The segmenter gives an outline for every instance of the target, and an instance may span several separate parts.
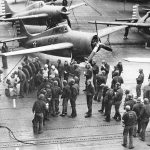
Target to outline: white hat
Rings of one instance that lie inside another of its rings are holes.
[[[53,69],[55,69],[55,66],[53,65],[50,67]]]
[[[128,105],[127,104],[125,108],[128,112],[130,110],[130,106]]]
[[[45,63],[44,67],[48,68],[48,65],[46,64]]]

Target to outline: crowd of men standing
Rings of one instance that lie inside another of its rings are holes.
[[[37,92],[38,99],[35,103],[33,107],[33,111],[35,114],[34,122],[36,120],[36,116],[43,114],[43,122],[48,119],[51,115],[54,117],[58,116],[59,112],[59,101],[60,95],[63,100],[62,107],[62,113],[59,115],[63,117],[67,115],[67,109],[68,101],[70,100],[72,111],[71,115],[69,117],[73,118],[77,116],[76,105],[76,101],[78,94],[79,96],[80,78],[81,72],[77,63],[73,60],[69,65],[66,60],[63,66],[58,59],[58,66],[50,65],[47,62],[44,67],[46,67],[48,72],[46,78],[44,74],[44,79],[38,88],[38,94]],[[86,64],[84,73],[85,79],[85,87],[84,91],[86,96],[88,110],[85,115],[85,119],[92,116],[92,107],[93,99],[98,102],[102,101],[102,109],[98,112],[104,112],[105,117],[106,115],[105,121],[110,122],[111,114],[111,110],[113,103],[115,106],[115,113],[114,118],[117,122],[121,120],[121,115],[119,111],[123,95],[123,91],[121,85],[123,82],[123,78],[121,77],[121,73],[123,69],[121,62],[119,62],[115,68],[116,69],[113,73],[112,83],[110,89],[106,84],[110,68],[106,61],[103,60],[100,68],[94,60],[90,63]],[[44,109],[36,110],[39,106],[38,101],[46,99],[42,102],[47,104]],[[93,84],[91,83],[93,78]],[[39,125],[42,126],[42,124]],[[63,76],[63,81],[62,79]],[[61,83],[62,80],[62,85]]]
[[[67,111],[68,101],[70,101],[72,112],[69,117],[74,118],[77,116],[76,104],[76,100],[79,94],[80,90],[80,80],[81,72],[77,62],[73,60],[69,64],[66,60],[63,65],[60,60],[57,61],[57,65],[51,64],[49,60],[46,60],[44,67],[42,67],[41,63],[37,57],[30,60],[26,57],[22,63],[22,67],[18,67],[18,71],[16,71],[11,75],[11,79],[7,82],[9,87],[11,88],[20,82],[20,91],[19,95],[22,99],[26,93],[27,95],[34,90],[37,90],[37,100],[34,104],[32,110],[34,114],[33,124],[35,133],[43,133],[43,126],[46,120],[49,120],[50,116],[57,117],[60,113],[59,109],[60,107],[59,103],[59,99],[62,98],[62,113],[59,115],[63,117],[67,115]],[[137,136],[137,132],[143,142],[145,139],[145,134],[146,128],[148,124],[150,115],[150,107],[149,103],[150,97],[150,84],[144,86],[143,90],[143,94],[144,104],[142,104],[141,99],[141,87],[144,80],[144,76],[143,69],[139,69],[139,74],[135,81],[137,82],[136,89],[136,97],[134,97],[130,90],[126,90],[125,92],[124,109],[127,110],[121,119],[120,109],[121,104],[123,101],[123,97],[124,93],[122,87],[124,81],[121,75],[123,71],[123,66],[121,62],[118,62],[111,74],[112,76],[111,86],[109,87],[107,83],[108,74],[110,74],[110,66],[104,59],[99,67],[94,60],[90,63],[86,64],[84,73],[85,79],[85,87],[84,91],[86,96],[88,110],[85,115],[85,119],[92,116],[92,104],[94,100],[101,103],[101,108],[99,112],[104,114],[105,118],[104,121],[109,122],[111,121],[111,111],[113,104],[115,109],[115,113],[113,117],[116,121],[121,121],[122,118],[125,125],[123,135],[124,135],[123,146],[127,147],[127,136],[129,132],[129,148],[133,148],[133,143],[132,136]],[[15,75],[17,75],[19,79],[17,82]],[[136,130],[136,123],[138,127]]]

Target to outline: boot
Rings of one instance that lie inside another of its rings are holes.
[[[86,113],[85,118],[87,118],[91,117],[91,114],[87,114]]]

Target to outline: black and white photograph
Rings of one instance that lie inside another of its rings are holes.
[[[0,150],[126,150],[130,149],[137,150],[150,150],[150,42],[150,0],[0,0]]]

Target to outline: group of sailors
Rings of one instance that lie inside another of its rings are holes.
[[[47,72],[48,76],[45,76],[45,73],[43,73],[43,80],[38,88],[37,96],[38,100],[34,103],[32,111],[35,115],[33,122],[35,126],[36,131],[42,132],[42,121],[40,124],[39,116],[43,116],[43,122],[45,125],[45,120],[49,120],[50,116],[56,117],[59,113],[59,98],[62,97],[62,113],[59,115],[63,117],[67,115],[67,111],[68,101],[70,100],[72,111],[71,115],[68,117],[75,118],[77,115],[76,104],[76,100],[80,90],[80,78],[81,72],[77,63],[73,60],[69,65],[66,60],[63,66],[58,59],[58,64],[55,68],[58,71],[55,71],[55,78],[52,70],[50,74],[48,70]],[[121,62],[120,62],[115,66],[116,71],[113,75],[112,84],[112,88],[109,88],[106,84],[110,68],[106,61],[102,60],[101,70],[100,74],[99,67],[94,60],[90,63],[86,64],[84,73],[85,79],[85,93],[87,102],[87,106],[88,110],[85,115],[85,119],[92,116],[92,106],[93,98],[97,101],[102,101],[102,109],[98,112],[105,112],[106,117],[105,121],[110,121],[111,106],[112,106],[111,96],[114,96],[114,92],[116,94],[115,98],[116,100],[115,104],[115,108],[116,112],[114,118],[117,120],[121,120],[121,116],[119,110],[123,94],[123,90],[121,88],[121,84],[123,83],[123,79],[120,75],[123,69]],[[44,69],[49,68],[49,64],[47,62]],[[53,69],[55,65],[51,65],[50,69]],[[45,103],[45,109],[42,107]],[[39,125],[39,129],[37,129],[37,124]],[[40,103],[42,108],[39,107]],[[91,83],[93,78],[93,84]],[[63,76],[63,81],[62,79]],[[62,85],[61,83],[62,80]],[[107,101],[106,99],[107,96]]]
[[[121,104],[123,101],[123,97],[124,93],[122,87],[124,81],[121,75],[123,71],[123,65],[119,61],[112,72],[112,77],[111,86],[109,87],[107,81],[108,76],[110,72],[110,66],[104,59],[99,67],[93,59],[92,62],[86,64],[84,73],[85,81],[85,87],[84,91],[86,96],[88,110],[85,115],[85,119],[92,116],[92,106],[93,100],[101,103],[101,108],[99,112],[104,114],[105,117],[104,121],[109,122],[111,121],[111,111],[113,104],[115,109],[115,114],[113,117],[117,122],[123,120],[125,125],[124,130],[124,140],[123,146],[127,146],[127,136],[129,132],[129,148],[133,148],[133,143],[132,136],[136,136],[138,132],[140,137],[144,142],[145,138],[145,134],[146,128],[148,124],[150,115],[150,107],[149,103],[150,97],[150,83],[143,87],[143,99],[144,103],[142,103],[141,94],[141,87],[144,80],[144,76],[143,69],[139,69],[139,74],[135,81],[137,82],[136,89],[136,95],[134,98],[132,92],[126,89],[125,93],[124,108],[126,112],[121,119],[120,108]],[[15,80],[14,88],[16,84],[20,83],[20,97],[23,97],[25,92],[27,95],[30,91],[37,90],[37,100],[34,104],[32,110],[34,114],[33,124],[35,133],[39,133],[43,132],[43,125],[51,116],[56,117],[59,115],[63,117],[67,116],[67,111],[68,101],[70,101],[72,111],[69,117],[74,118],[77,116],[76,104],[76,100],[79,94],[80,90],[80,81],[81,71],[76,61],[72,60],[70,64],[66,61],[62,65],[61,60],[57,60],[57,65],[52,65],[48,59],[43,68],[41,63],[37,57],[30,61],[26,57],[22,63],[22,67],[18,67],[18,71],[15,71],[12,75],[13,79],[16,74],[20,81]],[[60,115],[60,108],[59,102],[60,97],[62,100],[62,110]],[[138,125],[138,129],[135,128],[136,124]],[[130,124],[133,128],[128,128]],[[9,86],[11,84],[7,81]]]

